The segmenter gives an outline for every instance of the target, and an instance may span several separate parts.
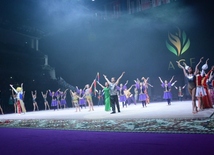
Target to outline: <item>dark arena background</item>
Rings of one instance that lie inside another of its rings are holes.
[[[105,81],[103,74],[107,75],[108,78],[114,77],[118,78],[122,72],[126,72],[119,82],[124,84],[128,80],[127,86],[130,87],[137,78],[149,77],[148,81],[153,87],[148,87],[148,92],[151,102],[149,106],[153,106],[158,103],[162,103],[166,104],[163,99],[163,89],[158,77],[169,81],[174,75],[174,80],[177,80],[176,86],[184,86],[187,82],[182,70],[178,66],[176,61],[184,62],[190,66],[195,67],[201,57],[204,57],[202,65],[208,59],[209,71],[214,62],[214,45],[213,41],[214,31],[213,5],[211,0],[0,0],[0,100],[4,115],[0,115],[0,125],[7,128],[0,128],[4,132],[15,131],[17,126],[15,125],[14,129],[9,129],[5,120],[11,121],[18,119],[26,121],[18,127],[32,127],[25,124],[28,120],[33,120],[37,121],[45,119],[45,115],[43,99],[41,93],[50,90],[56,91],[60,88],[63,91],[67,89],[75,91],[76,87],[84,88],[86,84],[91,84],[99,72],[99,82],[103,85]],[[213,108],[201,114],[193,116],[191,112],[191,98],[188,92],[187,88],[184,89],[184,101],[178,115],[174,111],[170,113],[164,109],[160,115],[151,110],[152,116],[149,114],[144,117],[149,117],[148,122],[152,119],[159,119],[175,118],[182,122],[181,118],[192,123],[192,119],[209,120],[212,125],[213,121]],[[10,83],[16,88],[21,85],[22,82],[24,85],[25,96],[24,100],[27,111],[25,116],[19,116],[14,114],[14,106],[9,104],[11,93]],[[155,151],[148,151],[144,154],[156,154],[162,151],[166,154],[209,154],[200,150],[196,150],[189,148],[180,152],[175,151],[180,146],[175,143],[176,148],[164,152],[164,147],[160,147]],[[33,111],[33,106],[31,92],[36,90],[38,92],[37,102],[40,110],[37,115],[31,114],[27,114]],[[194,132],[189,128],[184,130],[179,128],[176,132],[172,131],[177,136],[186,135],[180,133],[200,133],[199,128]],[[83,121],[86,119],[90,120],[94,116],[83,114],[81,116],[71,116],[76,121]],[[201,137],[205,141],[213,144],[213,130],[210,126],[209,135],[205,134],[206,138]],[[178,91],[172,86],[172,102],[178,103]],[[67,110],[75,111],[71,101],[70,93],[67,93]],[[101,121],[101,119],[117,120],[117,116],[111,117],[107,116],[96,116],[97,121]],[[93,94],[92,98],[95,106],[96,111],[98,100],[93,87]],[[60,110],[58,114],[62,120],[70,119],[70,116],[65,116]],[[119,154],[129,154],[129,149],[125,147],[124,151],[115,151]],[[117,131],[117,128],[104,128],[106,134],[110,134],[106,131]],[[135,116],[128,115],[123,117],[119,117],[121,120],[134,118]],[[97,152],[91,150],[87,154],[101,154],[102,151]],[[135,151],[139,150],[143,140],[137,144]],[[192,143],[192,134],[185,143]],[[87,134],[87,128],[80,128],[85,130],[79,134]],[[137,113],[136,118],[141,119],[140,113]],[[110,154],[114,151],[109,149],[106,154]],[[166,128],[164,132],[171,131],[171,128]],[[26,129],[16,129],[26,133]],[[48,95],[48,102],[51,103],[51,97]],[[92,126],[89,130],[98,131]],[[102,89],[96,84],[97,91]],[[56,127],[51,126],[49,131],[56,132],[51,129]],[[180,145],[185,144],[181,141],[177,141]],[[146,138],[146,133],[136,133],[144,135]],[[43,152],[34,151],[37,153],[43,154]],[[38,135],[46,133],[33,133]],[[134,94],[134,88],[130,91]],[[46,154],[54,153],[46,151]],[[129,125],[134,123],[130,120]],[[55,116],[52,114],[49,119]],[[158,131],[163,132],[159,127]],[[171,140],[166,143],[173,143]],[[84,151],[79,154],[86,154]],[[108,139],[110,144],[112,139]],[[96,149],[101,149],[97,145]],[[77,150],[74,154],[78,154]],[[60,154],[60,151],[55,153]],[[148,147],[153,150],[151,146]]]

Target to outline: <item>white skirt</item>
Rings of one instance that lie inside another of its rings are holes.
[[[196,97],[202,97],[207,95],[205,90],[203,86],[197,86],[196,89]]]

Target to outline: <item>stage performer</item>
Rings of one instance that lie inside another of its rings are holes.
[[[99,81],[96,82],[103,88],[104,93],[105,97],[104,95],[105,101],[105,111],[110,111],[111,110],[110,105],[110,90],[109,85],[106,81],[105,84],[105,88],[101,83],[100,85]]]
[[[58,110],[61,109],[61,105],[60,98],[61,97],[60,92],[60,87],[55,93],[56,98],[57,102],[57,108]]]
[[[26,110],[23,100],[23,84],[22,82],[21,87],[17,87],[17,89],[14,88],[13,85],[10,85],[10,86],[14,91],[15,92],[17,97],[17,101],[19,101],[22,111],[25,115],[26,111]]]
[[[84,97],[85,97],[89,107],[89,111],[94,111],[92,98],[91,93],[92,93],[92,89],[94,82],[97,82],[94,80],[91,85],[91,86],[88,84],[87,83],[84,89],[85,90]]]
[[[80,89],[76,86],[76,90],[77,94],[79,97],[79,104],[82,110],[83,105],[86,109],[86,101],[84,97],[85,96],[84,93],[85,93],[84,90]]]
[[[118,100],[117,89],[117,87],[116,87],[118,84],[120,80],[123,76],[125,73],[126,72],[123,72],[120,77],[119,77],[116,81],[114,77],[111,78],[111,82],[109,81],[106,75],[103,75],[106,81],[108,82],[110,90],[110,100],[112,109],[112,113],[110,114],[114,114],[116,113],[115,106],[116,104],[118,112],[120,112],[120,108]]]
[[[76,112],[79,111],[80,112],[81,111],[78,101],[79,97],[75,91],[74,93],[71,89],[70,92],[70,93],[72,97],[72,102],[76,109],[75,113]]]
[[[147,96],[145,92],[146,88],[145,89],[145,85],[143,85],[143,82],[140,82],[139,91],[140,89],[139,98],[138,100],[142,103],[143,109],[145,105],[146,108],[147,107],[146,104]]]
[[[196,89],[196,84],[194,72],[192,68],[192,67],[186,65],[186,63],[184,63],[185,67],[181,65],[179,61],[177,61],[178,66],[182,69],[185,77],[187,78],[188,82],[188,89],[190,96],[191,94],[192,102],[192,113],[194,114],[198,112],[198,110],[196,104],[196,99],[195,95]],[[186,71],[187,69],[187,73]]]
[[[148,84],[149,77],[145,79],[146,78],[142,77],[143,83],[143,84],[145,87],[145,92],[144,92],[146,95],[146,104],[149,104],[150,102],[150,98],[148,94],[148,86],[153,87],[149,82]]]
[[[34,109],[33,110],[34,112],[37,108],[37,112],[39,109],[36,99],[37,97],[37,93],[36,89],[34,94],[33,91],[31,91],[33,104]]]
[[[63,92],[64,91],[60,91],[60,93],[61,101],[59,102],[61,102],[60,105],[63,106],[64,110],[65,109],[67,104],[66,100],[67,92],[68,89],[67,89]]]
[[[138,90],[140,89],[140,81],[137,77],[137,79],[133,81],[135,82],[134,95],[135,103],[137,103],[138,102],[139,92]]]
[[[213,108],[212,101],[211,103],[211,99],[208,89],[207,82],[209,78],[211,73],[214,69],[212,66],[211,70],[206,74],[205,75],[205,70],[208,69],[208,60],[210,59],[207,59],[206,62],[202,67],[202,71],[205,76],[203,77],[202,82],[202,86],[203,86],[205,90],[207,95],[202,97],[202,101],[204,106],[204,109],[211,108]]]
[[[47,100],[47,97],[48,91],[46,91],[45,95],[42,91],[41,93],[44,101],[45,109],[46,111],[47,109],[47,107],[49,111],[50,109],[50,108],[49,104]]]
[[[96,89],[98,96],[97,94],[98,103],[97,104],[98,106],[103,104],[103,92],[100,90],[97,91]]]
[[[128,84],[128,79],[124,85],[121,83],[120,86],[117,86],[117,89],[119,93],[119,102],[122,102],[123,109],[125,105],[127,107],[126,99],[127,99],[124,93],[124,90],[128,88],[127,87],[126,85]]]
[[[127,100],[126,100],[130,106],[131,102],[132,101],[136,106],[136,101],[134,100],[133,95],[130,91],[131,90],[133,86],[134,86],[136,85],[132,85],[129,89],[125,88],[124,90],[124,94],[125,94]]]
[[[58,105],[57,101],[56,94],[53,90],[52,93],[50,89],[49,91],[49,95],[50,95],[52,99],[51,100],[51,107],[53,107],[54,111],[57,109]]]
[[[214,67],[213,65],[209,76],[209,77],[207,81],[208,90],[211,100],[211,104],[214,105]]]
[[[178,81],[176,81],[172,83],[172,81],[174,77],[174,75],[169,82],[166,80],[163,82],[161,78],[159,76],[159,79],[161,83],[161,85],[164,89],[163,99],[167,100],[168,105],[171,105],[172,94],[171,93],[171,86],[172,86]]]
[[[200,70],[199,71],[198,67],[202,61],[203,60],[203,56],[198,63],[195,68],[195,70],[194,74],[196,78],[196,92],[195,96],[197,97],[198,103],[198,109],[199,111],[204,109],[203,108],[204,106],[203,107],[202,97],[206,96],[207,94],[203,86],[202,85],[202,79],[204,78],[203,71],[201,73]]]
[[[17,96],[14,92],[12,88],[12,97],[14,108],[14,112],[17,113]]]
[[[186,83],[183,87],[179,86],[180,87],[174,86],[177,91],[178,89],[178,99],[179,101],[183,101],[183,95],[184,97],[183,92],[184,88],[185,90],[186,85]]]

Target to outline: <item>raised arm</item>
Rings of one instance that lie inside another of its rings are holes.
[[[151,87],[153,87],[153,85],[151,85],[151,84],[147,82],[148,83],[145,83]]]
[[[185,76],[186,78],[188,76],[185,69],[180,63],[179,61],[176,61],[179,67],[182,69]]]
[[[14,85],[10,85],[11,89],[12,87],[12,90],[16,91],[14,92],[17,93],[17,90],[12,86]]]
[[[107,77],[107,76],[103,74],[104,79],[108,82],[109,85],[111,83]]]
[[[178,87],[174,86],[176,90],[177,88],[178,90]]]
[[[172,83],[172,81],[174,78],[174,76],[172,76],[171,80],[168,82]]]
[[[186,86],[186,83],[182,88],[183,90]]]
[[[123,85],[127,85],[128,83],[128,79],[125,84]]]
[[[116,83],[116,86],[118,84],[120,80],[123,76],[125,73],[126,72],[123,72],[120,77],[119,77],[115,83]]]
[[[178,81],[174,81],[171,85],[172,86]]]
[[[93,86],[93,85],[96,80],[94,79],[90,87],[91,90]]]
[[[194,74],[198,73],[197,72],[198,67],[202,61],[203,59],[203,57],[201,57],[199,62],[198,63],[195,67],[195,71]]]
[[[130,91],[134,85],[131,85],[129,89],[127,90]]]
[[[64,95],[66,93],[68,89],[67,88],[64,92]]]
[[[98,85],[100,85],[104,90],[105,87],[97,81]]]
[[[160,78],[162,77],[158,77],[161,83],[163,83],[162,79]]]

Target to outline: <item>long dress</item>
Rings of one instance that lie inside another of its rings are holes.
[[[109,93],[110,88],[106,87],[103,89],[105,96],[105,111],[110,111],[111,110],[110,103],[110,91]]]
[[[205,90],[207,95],[202,97],[203,107],[205,109],[209,108],[213,108],[213,107],[210,96],[208,91],[208,87],[206,82],[208,79],[211,72],[212,71],[209,71],[206,76],[202,79],[202,84]]]

